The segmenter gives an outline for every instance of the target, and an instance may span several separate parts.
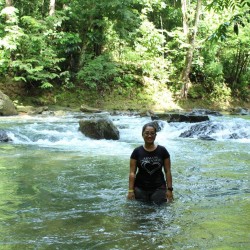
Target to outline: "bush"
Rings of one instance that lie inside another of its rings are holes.
[[[225,83],[222,83],[214,85],[214,88],[211,94],[210,93],[210,98],[212,102],[226,102],[230,101],[231,97],[231,89],[224,84]]]
[[[188,97],[195,99],[203,98],[205,96],[206,92],[204,88],[201,84],[193,84],[190,88],[188,92]]]
[[[218,83],[223,82],[223,67],[221,63],[219,62],[213,61],[208,64],[204,66],[204,73],[207,77],[206,78],[206,82],[210,83],[211,86],[213,86],[217,84]]]
[[[82,69],[78,71],[77,77],[79,81],[83,81],[83,85],[90,89],[95,89],[98,91],[102,91],[110,89],[112,85],[114,78],[118,76],[120,71],[115,62],[113,62],[108,54],[104,54],[99,56],[94,59],[87,61]]]

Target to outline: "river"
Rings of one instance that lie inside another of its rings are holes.
[[[0,128],[6,131],[13,141],[8,143],[0,143],[0,249],[76,249],[111,250],[140,249],[144,250],[167,249],[250,249],[250,200],[249,196],[250,138],[250,120],[248,116],[243,117],[235,116],[209,117],[213,124],[220,124],[219,129],[212,133],[213,141],[202,140],[197,137],[191,138],[179,138],[180,134],[190,128],[192,124],[163,122],[163,128],[157,135],[156,142],[166,147],[171,155],[174,193],[174,202],[160,206],[156,206],[127,200],[129,161],[130,154],[135,147],[142,144],[141,129],[143,124],[150,121],[149,117],[118,115],[108,117],[119,127],[120,137],[119,141],[105,140],[95,140],[87,138],[78,130],[81,113],[69,113],[63,116],[44,115],[30,116],[26,115],[10,117],[0,117]],[[237,135],[232,139],[232,134]]]

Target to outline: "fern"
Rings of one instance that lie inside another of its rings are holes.
[[[47,82],[43,82],[41,86],[42,90],[43,89],[53,88],[53,85],[51,83]]]

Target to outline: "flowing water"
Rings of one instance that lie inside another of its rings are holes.
[[[180,138],[179,135],[190,128],[193,124],[181,123],[162,123],[163,127],[157,136],[156,142],[167,147],[171,155],[174,192],[175,201],[160,207],[127,200],[129,161],[130,154],[135,147],[143,143],[141,132],[142,125],[151,119],[147,117],[118,115],[109,117],[119,128],[121,138],[117,141],[88,139],[78,130],[80,114],[71,113],[60,117],[52,116],[21,116],[0,118],[0,129],[6,131],[13,141],[9,143],[0,143],[0,249],[86,249],[103,250],[144,249],[250,249],[250,201],[249,197],[250,135],[250,117],[210,117],[212,124],[219,125],[216,130],[209,134],[216,141],[206,141],[195,138]],[[239,139],[230,139],[232,134]]]

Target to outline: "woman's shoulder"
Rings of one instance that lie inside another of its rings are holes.
[[[165,146],[159,145],[158,146],[158,150],[160,150],[160,151],[165,153],[169,155],[169,153]]]
[[[166,147],[158,144],[157,147],[162,150],[167,150]]]
[[[134,151],[138,151],[143,149],[143,145],[141,145],[139,146],[134,149]]]
[[[135,159],[139,156],[138,155],[142,154],[141,153],[142,148],[143,150],[143,146],[139,146],[135,148],[132,152],[130,158]]]

